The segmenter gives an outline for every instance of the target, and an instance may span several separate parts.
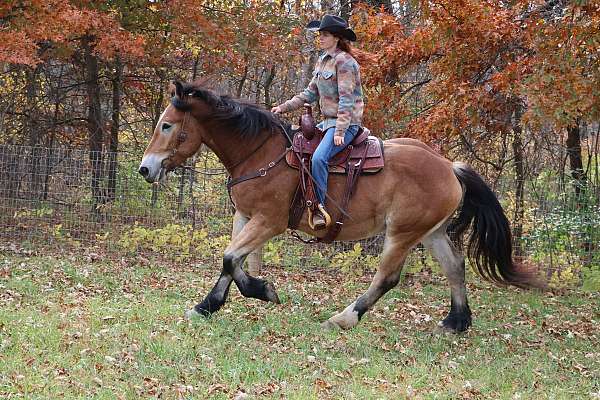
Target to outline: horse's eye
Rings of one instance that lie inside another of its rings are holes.
[[[162,126],[162,130],[165,131],[169,130],[172,126],[171,124],[167,123],[163,123]]]

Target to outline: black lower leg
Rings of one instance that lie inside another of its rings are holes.
[[[243,296],[247,297],[256,298],[265,301],[270,301],[276,303],[280,303],[280,301],[274,287],[270,282],[247,275],[240,266],[245,258],[245,256],[239,259],[234,261],[232,257],[225,256],[224,261],[224,269],[230,271],[237,286]]]
[[[276,293],[274,287],[270,282],[247,275],[246,276],[247,279],[242,280],[239,282],[235,281],[238,287],[243,296],[247,297],[256,298],[265,301],[271,301],[275,303],[279,303],[280,302]]]
[[[370,289],[368,292],[358,298],[356,302],[353,310],[357,312],[359,321],[362,317],[374,303],[386,293],[397,285],[399,281],[400,274],[398,273],[385,279],[372,293]]]
[[[472,322],[471,312],[468,303],[465,297],[464,304],[457,304],[452,297],[451,299],[451,308],[449,313],[446,318],[442,321],[442,325],[446,328],[453,331],[458,332],[464,332],[470,327]]]
[[[208,316],[217,311],[222,307],[226,300],[232,280],[231,275],[223,271],[217,282],[211,291],[202,302],[194,307],[195,311],[204,316]]]

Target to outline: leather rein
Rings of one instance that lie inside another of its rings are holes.
[[[288,152],[292,150],[291,141],[283,126],[279,125],[279,127],[290,144],[290,147],[286,147],[284,151],[274,160],[270,162],[265,166],[260,168],[256,171],[236,178],[228,177],[226,185],[229,197],[231,203],[235,206],[231,193],[232,187],[240,183],[257,178],[266,176],[269,170],[270,170],[279,164],[286,156]],[[247,156],[241,161],[237,162],[234,166],[237,166],[246,161],[262,147],[271,137],[273,133],[269,134],[265,140]]]
[[[226,184],[230,200],[234,207],[236,207],[231,195],[231,191],[232,187],[242,182],[266,176],[269,170],[270,170],[279,164],[286,156],[289,151],[292,151],[293,140],[288,134],[286,129],[278,122],[278,126],[282,133],[285,137],[290,146],[285,148],[284,152],[279,155],[275,160],[270,162],[264,167],[259,168],[257,171],[235,178],[229,176]],[[330,197],[328,193],[325,193],[326,198],[345,216],[351,218],[349,214],[334,199]],[[293,152],[300,162],[301,167],[316,186],[318,184],[315,179],[297,153]],[[235,164],[238,165],[247,160],[270,139],[273,134],[272,132],[257,148],[241,161]]]
[[[279,164],[286,156],[288,152],[292,150],[292,140],[283,126],[279,123],[278,125],[290,146],[285,149],[277,158],[266,165],[253,172],[236,178],[228,177],[226,185],[231,203],[235,206],[231,193],[232,187],[240,183],[250,180],[266,176],[268,172]],[[185,126],[189,115],[189,111],[185,112],[181,128],[178,133],[176,145],[172,148],[169,156],[162,160],[161,167],[165,168],[165,161],[170,161],[177,153],[180,147],[187,139],[188,135],[185,130]],[[237,166],[245,162],[267,143],[267,142],[273,135],[272,131],[257,147],[239,161],[230,166],[225,165],[225,168],[230,171]],[[340,211],[344,215],[349,217],[345,210],[326,193],[326,198],[330,200]],[[300,164],[312,181],[317,184],[314,178],[302,161]],[[296,155],[301,162],[300,156]]]
[[[185,112],[181,127],[178,133],[176,144],[171,150],[169,156],[162,160],[161,167],[166,168],[165,163],[171,160],[177,153],[180,147],[187,139],[188,135],[185,129],[186,122],[189,116],[189,111]],[[231,165],[224,165],[227,170],[231,170],[248,160],[253,155],[269,140],[272,134],[264,139],[258,146],[245,157]],[[271,163],[265,168],[261,168],[258,172],[266,174],[264,171],[272,168]],[[235,179],[231,186],[252,178],[246,178],[237,183],[237,179],[244,178],[242,177]],[[276,160],[276,163],[280,161],[291,148],[289,146],[283,154],[281,159]],[[231,177],[229,177],[228,182],[231,181]],[[186,167],[180,166],[178,168],[184,168]],[[265,175],[256,175],[260,177]],[[290,139],[285,135],[288,140]],[[248,174],[243,177],[249,176]]]

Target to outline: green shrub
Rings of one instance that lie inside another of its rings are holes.
[[[600,292],[600,263],[591,266],[582,270],[582,289],[586,291],[595,292]]]
[[[360,275],[367,271],[371,271],[376,269],[379,263],[379,256],[369,255],[363,255],[362,253],[363,249],[360,243],[355,243],[351,251],[341,252],[334,255],[331,261],[331,266],[338,268],[345,274]]]
[[[531,210],[538,216],[531,217],[531,222],[525,226],[523,238],[523,248],[530,249],[532,260],[557,271],[552,273],[550,285],[559,288],[581,285],[589,290],[600,289],[598,282],[598,270],[600,266],[600,253],[596,248],[600,242],[600,206],[592,196],[577,198],[573,195],[569,196],[563,193],[558,195],[560,202],[551,206],[547,204],[543,208]]]
[[[263,249],[263,263],[267,265],[272,265],[277,266],[281,265],[281,250],[285,243],[281,240],[274,241],[272,240],[267,242]]]
[[[230,240],[228,235],[209,238],[206,230],[202,229],[196,230],[190,225],[169,224],[162,228],[147,228],[140,226],[136,223],[134,227],[122,233],[118,242],[122,248],[131,253],[142,251],[151,251],[173,259],[179,261],[188,259],[193,256],[206,257],[211,257],[215,254],[222,254]]]

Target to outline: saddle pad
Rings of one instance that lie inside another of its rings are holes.
[[[384,166],[383,142],[378,138],[374,136],[369,136],[367,140],[361,144],[355,147],[351,145],[335,156],[329,163],[329,173],[345,174],[348,160],[355,163],[362,159],[365,151],[365,145],[367,153],[362,171],[363,174],[371,174],[379,172]],[[286,161],[291,168],[299,169],[300,165],[299,158],[311,158],[321,138],[316,135],[313,139],[307,140],[302,134],[295,134],[292,149],[286,156]],[[299,152],[302,148],[302,154]]]

